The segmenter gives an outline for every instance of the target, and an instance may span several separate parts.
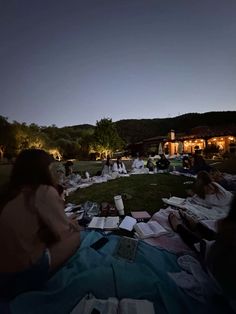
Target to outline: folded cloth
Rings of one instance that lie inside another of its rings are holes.
[[[169,276],[174,280],[177,285],[183,289],[188,294],[201,302],[206,302],[209,297],[218,294],[223,294],[220,288],[217,284],[215,280],[204,271],[201,265],[197,259],[192,256],[188,255],[184,255],[179,257],[177,261],[179,265],[183,270],[177,273],[169,273]]]

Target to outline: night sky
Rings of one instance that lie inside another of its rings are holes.
[[[0,115],[8,117],[9,121],[36,123],[43,126],[54,124],[61,126],[89,123],[94,125],[100,118],[108,117],[115,121],[122,119],[158,118],[171,117],[190,112],[201,112],[227,110],[236,110],[236,0],[86,0],[82,1],[78,0],[0,0]]]

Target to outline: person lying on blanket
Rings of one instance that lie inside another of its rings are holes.
[[[35,149],[23,150],[18,156],[13,167],[8,188],[4,199],[1,197],[0,210],[0,245],[1,249],[0,268],[0,297],[10,298],[22,292],[41,287],[51,273],[54,272],[64,264],[74,253],[80,245],[80,233],[77,225],[67,218],[64,212],[64,203],[55,187],[53,177],[50,171],[50,167],[53,161],[52,157],[43,150]]]
[[[180,215],[171,212],[168,218],[173,230],[178,233],[187,244],[195,250],[195,243],[200,243],[200,253],[208,270],[220,285],[224,293],[231,299],[236,300],[236,267],[235,269],[236,261],[236,195],[231,204],[230,210],[227,216],[217,222],[217,232],[215,232],[201,223],[196,221],[184,212],[180,210]],[[207,251],[206,249],[206,242],[202,239],[213,240]]]
[[[212,179],[208,172],[204,171],[200,171],[197,176],[196,182],[195,182],[194,186],[193,191],[189,191],[192,196],[189,200],[196,204],[207,207],[221,207],[225,209],[226,211],[229,210],[231,201],[232,201],[233,195],[232,193],[226,190],[220,185],[212,180]]]

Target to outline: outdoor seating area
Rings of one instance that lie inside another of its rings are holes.
[[[236,112],[235,108],[236,2],[231,0],[180,1],[113,1],[109,0],[97,1],[22,1],[1,1],[0,99],[0,314],[236,314]]]
[[[98,299],[107,300],[112,297],[118,300],[128,299],[135,304],[136,300],[149,301],[153,309],[146,313],[207,313],[211,311],[215,313],[232,313],[235,309],[235,300],[226,296],[209,271],[205,268],[202,253],[202,245],[205,253],[211,241],[198,239],[192,243],[185,239],[175,224],[175,220],[192,224],[205,226],[214,240],[217,232],[217,221],[225,219],[229,213],[234,193],[222,189],[222,197],[215,203],[213,198],[206,198],[204,202],[195,196],[180,197],[177,194],[162,198],[162,205],[150,214],[146,211],[127,209],[123,204],[133,197],[127,193],[115,195],[112,203],[109,199],[101,204],[87,199],[86,203],[68,202],[65,207],[65,213],[69,220],[78,226],[80,231],[80,247],[66,263],[49,278],[41,288],[31,290],[17,295],[11,301],[0,301],[0,307],[8,314],[43,313],[67,313],[80,314],[76,310],[82,306],[79,302],[85,302],[83,306],[88,307],[90,294]],[[136,170],[131,167],[125,173],[121,173],[90,176],[89,171],[83,179],[78,172],[68,168],[67,177],[63,177],[64,181],[57,181],[64,185],[64,200],[72,200],[75,194],[79,195],[94,185],[102,191],[104,184],[111,184],[116,181],[121,183],[131,179],[148,177],[157,179],[163,176],[177,178],[182,177],[188,179],[183,181],[183,189],[190,190],[199,178],[200,174],[195,174],[185,171],[178,171],[171,164],[168,170],[149,171],[144,165]],[[54,175],[61,174],[62,163],[56,162],[51,169]],[[236,183],[236,175],[222,174],[225,179]],[[102,220],[107,221],[107,225],[100,225]],[[91,224],[93,217],[97,219],[95,224]],[[114,221],[115,225],[108,225]],[[70,167],[74,166],[71,161]],[[63,178],[59,175],[57,179]]]

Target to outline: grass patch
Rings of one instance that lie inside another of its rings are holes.
[[[172,194],[180,197],[186,197],[185,188],[183,182],[188,180],[189,178],[167,174],[157,174],[155,175],[133,175],[129,177],[121,178],[104,183],[99,184],[95,184],[85,189],[81,189],[70,195],[67,200],[70,202],[83,203],[88,200],[100,203],[105,201],[107,202],[114,203],[113,198],[115,195],[122,194],[128,194],[133,198],[125,200],[124,198],[125,211],[128,212],[131,210],[146,210],[153,214],[163,206],[162,197],[170,197]]]
[[[218,169],[222,172],[226,172],[232,174],[236,174],[236,157],[231,157],[231,158],[221,161],[213,163],[213,166]]]
[[[128,212],[131,210],[146,210],[152,213],[160,209],[163,205],[162,198],[172,196],[186,197],[184,182],[192,179],[182,176],[175,176],[168,174],[156,174],[154,175],[134,175],[110,181],[106,183],[95,184],[88,188],[79,190],[68,197],[68,202],[83,203],[88,200],[100,203],[105,201],[108,202],[113,203],[113,196],[120,194],[128,194],[132,196],[132,198],[127,200],[124,199],[125,211]],[[98,171],[102,169],[102,161],[74,161],[74,168],[84,177],[85,170],[89,172],[91,176],[95,175]],[[236,157],[216,163],[213,161],[215,167],[223,172],[236,174]],[[0,188],[8,180],[12,165],[0,164]],[[124,160],[128,171],[131,166],[131,161]],[[171,165],[179,165],[181,162],[171,161]]]

